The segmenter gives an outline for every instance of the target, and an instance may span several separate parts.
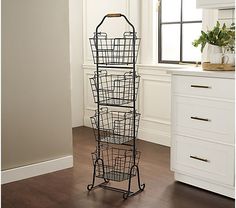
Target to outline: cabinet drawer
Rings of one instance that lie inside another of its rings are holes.
[[[173,116],[173,131],[178,134],[191,136],[214,141],[234,145],[234,107],[235,109],[234,102],[223,102],[219,101],[205,100],[194,98],[189,98],[178,96],[174,96]]]
[[[174,151],[172,156],[174,161],[173,168],[178,172],[187,174],[199,177],[204,180],[204,179],[209,180],[213,182],[221,183],[227,185],[234,185],[234,147],[230,146],[223,145],[202,141],[195,140],[188,137],[179,136],[175,136],[174,143]]]
[[[185,95],[199,96],[217,98],[229,99],[234,100],[234,80],[232,79],[211,78],[204,77],[178,76],[173,76],[172,88],[174,93],[187,94]]]

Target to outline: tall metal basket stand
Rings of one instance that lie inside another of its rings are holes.
[[[93,38],[89,38],[94,62],[96,65],[96,71],[94,77],[90,78],[91,85],[95,103],[97,103],[97,110],[94,116],[91,117],[91,120],[95,136],[97,142],[96,151],[92,153],[93,167],[93,174],[92,183],[87,186],[88,191],[98,187],[122,193],[124,199],[144,191],[145,184],[141,184],[138,164],[141,153],[136,150],[136,141],[140,115],[136,110],[136,105],[135,103],[137,95],[140,77],[136,72],[136,62],[141,38],[137,38],[134,26],[130,22],[125,15],[117,13],[118,14],[107,14],[102,20],[97,27]],[[106,18],[114,18],[116,17],[123,17],[132,28],[132,32],[125,32],[123,37],[119,38],[108,38],[106,33],[99,32],[99,28],[103,23]],[[113,68],[128,69],[132,71],[127,75],[108,75],[106,69]],[[109,181],[115,181],[119,182],[128,180],[128,186],[126,190],[118,188],[112,187]],[[130,110],[129,112],[109,111],[107,107],[100,106],[107,106],[122,107]],[[138,190],[134,191],[131,190],[131,182],[133,177],[137,177]],[[105,181],[95,186],[95,178],[101,178]],[[118,145],[122,145],[124,148],[117,148]],[[116,145],[116,147],[112,147],[111,144]]]

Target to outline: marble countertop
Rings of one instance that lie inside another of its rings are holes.
[[[224,78],[227,79],[235,79],[235,72],[233,71],[206,71],[204,70],[200,67],[184,67],[182,68],[171,68],[167,69],[167,73],[177,75],[193,76],[208,77]]]

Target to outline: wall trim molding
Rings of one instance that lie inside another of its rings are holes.
[[[142,80],[143,81],[154,81],[155,82],[156,81],[161,82],[165,82],[170,83],[171,82],[170,79],[165,79],[162,77],[169,77],[167,76],[161,75],[163,76],[157,75],[147,75],[143,73]],[[156,76],[154,77],[156,78],[154,78],[149,76]],[[160,77],[158,78],[157,79],[156,77]]]
[[[161,119],[157,118],[159,119],[153,118],[146,116],[143,115],[141,118],[141,120],[147,121],[150,122],[158,123],[166,125],[170,125],[172,123],[163,119]]]
[[[145,141],[170,147],[171,146],[170,141],[171,143],[171,137],[169,133],[162,131],[153,130],[145,128],[146,129],[140,128],[138,132],[138,139]]]
[[[175,180],[188,184],[193,185],[197,187],[205,189],[219,194],[229,197],[234,199],[235,197],[235,190],[233,186],[224,186],[213,183],[211,183],[205,180],[200,179],[200,181],[197,177],[193,177],[180,173],[176,172],[174,173],[175,179]]]
[[[37,163],[12,169],[1,171],[1,184],[4,184],[12,182],[29,178],[57,171],[73,167],[73,157],[74,156],[71,155],[67,156],[55,159]]]
[[[84,117],[84,125],[87,127],[92,128],[92,126],[91,122],[90,117]]]

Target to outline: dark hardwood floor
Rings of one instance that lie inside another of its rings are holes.
[[[170,157],[170,148],[142,141],[138,141],[138,148],[142,151],[140,164],[141,176],[142,181],[146,183],[146,189],[142,193],[123,201],[122,194],[102,189],[97,189],[88,193],[86,189],[87,184],[91,183],[92,171],[92,163],[90,153],[95,150],[95,143],[92,130],[85,127],[82,127],[73,129],[74,155],[74,168],[64,170],[8,184],[2,185],[2,207],[5,208],[234,208],[234,200],[184,184],[174,181],[173,174],[169,169]],[[128,185],[122,182],[122,184],[114,184],[124,188]]]

